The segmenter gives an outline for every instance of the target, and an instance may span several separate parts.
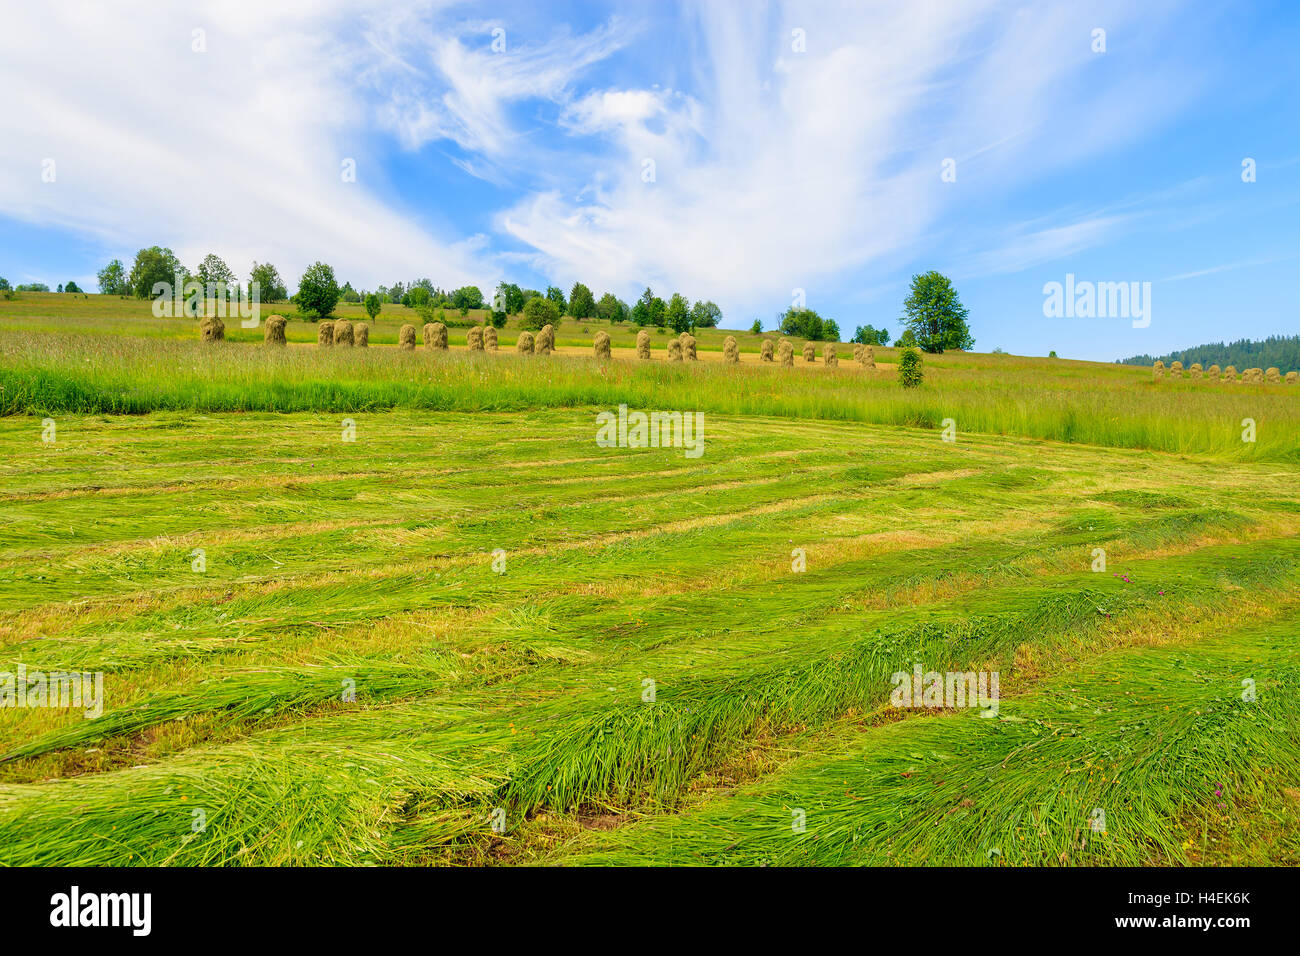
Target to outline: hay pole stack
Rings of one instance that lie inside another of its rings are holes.
[[[829,367],[837,367],[838,363],[838,359],[834,343],[827,343],[824,347],[823,353],[825,364]]]
[[[760,361],[770,363],[774,361],[774,346],[772,341],[768,339],[764,339],[761,344]]]
[[[682,347],[685,359],[691,361],[698,361],[696,344],[696,340],[694,336],[687,332],[683,332],[679,337]]]
[[[804,361],[810,363],[815,363],[816,359],[816,353],[815,346],[810,342],[805,342],[802,351]]]
[[[637,359],[648,360],[651,358],[650,335],[644,328],[637,332],[636,341]]]
[[[269,347],[274,346],[283,347],[287,346],[286,325],[286,320],[282,315],[275,314],[268,317],[264,329],[264,344]]]
[[[740,360],[738,344],[736,339],[732,336],[728,335],[724,341],[723,355],[725,364],[738,364]]]
[[[683,361],[683,352],[680,340],[676,338],[669,340],[667,347],[668,361],[673,362],[679,362]]]
[[[435,350],[448,350],[448,335],[446,325],[440,322],[425,323],[423,330],[425,348]]]
[[[399,348],[405,350],[414,350],[416,346],[416,330],[414,325],[410,324],[403,324],[399,331]]]
[[[781,365],[785,367],[793,367],[794,361],[794,350],[792,344],[788,341],[783,340],[779,344],[778,355]]]
[[[545,324],[537,334],[534,341],[534,350],[536,354],[545,355],[549,355],[553,351],[555,346],[554,337],[554,327],[550,324]]]

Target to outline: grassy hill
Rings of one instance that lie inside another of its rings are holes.
[[[1149,369],[969,352],[926,357],[926,384],[902,390],[885,348],[876,369],[707,360],[726,331],[701,335],[702,361],[681,363],[589,356],[594,323],[565,325],[558,356],[336,348],[299,344],[272,351],[229,321],[230,342],[204,346],[190,320],[156,320],[127,300],[29,295],[0,305],[0,671],[102,673],[103,716],[53,706],[0,707],[0,865],[630,864],[1297,865],[1300,855],[1300,436],[1297,387],[1153,381]],[[703,413],[704,453],[597,446],[596,414],[617,405]],[[891,676],[915,668],[1000,675],[998,711],[896,706]],[[372,342],[395,330],[405,310],[380,316]],[[1240,440],[1245,417],[1256,420],[1257,441]],[[758,339],[736,335],[752,359]]]

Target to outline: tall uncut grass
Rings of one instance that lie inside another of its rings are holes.
[[[711,363],[605,362],[562,356],[539,358],[500,354],[402,352],[385,348],[320,351],[307,347],[268,351],[258,346],[45,334],[32,338],[0,332],[0,414],[140,414],[159,410],[309,412],[347,413],[402,408],[469,411],[585,406],[677,409],[939,428],[943,418],[956,419],[958,431],[1256,460],[1300,461],[1300,402],[1287,386],[1246,386],[1229,391],[1192,381],[1159,385],[1104,366],[1025,359],[1002,361],[995,370],[984,356],[943,356],[928,364],[925,386],[914,390],[899,389],[890,373],[874,374],[847,367],[841,370],[732,366]],[[1242,441],[1243,420],[1256,422],[1256,442]]]

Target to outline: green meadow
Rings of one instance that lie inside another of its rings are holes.
[[[512,318],[497,353],[469,354],[456,327],[449,352],[394,347],[410,309],[385,306],[366,349],[318,349],[312,323],[291,320],[286,350],[227,319],[227,342],[202,345],[194,320],[152,318],[146,304],[112,297],[27,294],[0,304],[0,673],[102,673],[102,714],[51,706],[0,706],[0,865],[1297,865],[1300,848],[1300,387],[1154,380],[1149,369],[976,352],[926,356],[923,387],[900,389],[889,348],[866,370],[840,345],[840,365],[759,363],[760,336],[712,329],[698,336],[701,362],[670,363],[656,334],[651,362],[633,358],[634,330],[565,319],[552,357],[516,355]],[[704,449],[598,447],[597,414],[618,407],[702,413]],[[900,706],[891,692],[915,670],[999,675],[996,708]],[[612,362],[591,357],[591,335],[603,327],[615,340]],[[741,342],[740,366],[719,361],[726,334]]]

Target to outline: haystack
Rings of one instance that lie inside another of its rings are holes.
[[[547,324],[536,334],[534,350],[537,354],[548,355],[553,351],[555,346],[554,335],[554,326]]]
[[[778,356],[781,364],[786,367],[793,367],[793,356],[794,352],[792,344],[788,341],[781,341],[778,350]]]
[[[725,363],[738,364],[740,360],[740,355],[738,345],[734,336],[728,335],[724,341],[723,357]]]
[[[483,329],[479,326],[471,326],[467,333],[467,346],[470,351],[480,351],[484,349],[483,336]]]
[[[413,350],[416,345],[416,330],[414,325],[410,324],[404,324],[399,331],[399,348],[407,350]]]
[[[1234,365],[1229,365],[1224,368],[1222,378],[1223,382],[1231,382],[1235,383],[1237,380],[1237,371]]]
[[[760,360],[764,362],[774,362],[774,346],[772,340],[764,339],[761,344]]]
[[[823,354],[826,365],[833,367],[838,366],[838,360],[836,350],[834,344],[829,343],[824,346]]]
[[[637,334],[636,341],[637,359],[647,360],[651,358],[650,339],[650,334],[645,329],[641,329]]]
[[[1179,379],[1182,377],[1183,369],[1183,364],[1179,361],[1173,361],[1169,367],[1170,378]]]
[[[696,340],[692,335],[687,332],[683,332],[679,337],[682,347],[685,360],[697,361]]]
[[[331,347],[333,344],[333,322],[329,321],[322,321],[318,323],[318,345],[324,347]]]
[[[425,324],[423,328],[424,343],[426,348],[437,350],[448,350],[448,336],[446,324],[439,322]]]
[[[530,331],[522,331],[518,338],[516,347],[518,352],[522,353],[533,354],[535,347],[535,342],[534,337]]]
[[[204,318],[200,325],[201,340],[207,342],[223,341],[225,326],[221,319],[214,316]]]
[[[354,345],[363,348],[368,347],[368,333],[369,329],[368,325],[362,322],[353,322]]]
[[[805,362],[816,362],[816,353],[815,346],[810,342],[806,342],[803,347],[802,353]]]
[[[1297,384],[1297,381],[1300,380],[1300,374],[1293,370],[1287,372],[1285,376],[1285,383],[1289,385]]]
[[[1193,363],[1190,367],[1189,372],[1191,379],[1198,380],[1203,377],[1203,369],[1200,363]]]
[[[610,337],[608,333],[602,330],[596,332],[593,338],[593,353],[596,358],[607,359],[611,358],[611,352]]]
[[[860,365],[864,368],[875,368],[874,353],[874,346],[863,346],[862,352],[857,358]]]
[[[1267,381],[1272,384],[1279,384],[1282,380],[1281,374],[1279,368],[1275,367],[1271,367],[1266,370],[1264,374]]]
[[[333,341],[336,346],[352,347],[354,342],[352,323],[348,320],[340,320],[334,321],[333,328]]]
[[[679,362],[683,361],[683,350],[679,339],[670,339],[667,346],[668,357],[668,361],[673,362]]]
[[[498,334],[495,327],[489,325],[484,328],[482,333],[483,339],[483,343],[485,350],[490,350],[494,351],[498,350]]]
[[[1206,371],[1207,377],[1212,379],[1217,380],[1221,377],[1222,371],[1218,364],[1212,364]]]
[[[266,322],[264,330],[264,343],[268,346],[287,346],[286,329],[286,319],[282,316],[277,314],[269,317]]]

